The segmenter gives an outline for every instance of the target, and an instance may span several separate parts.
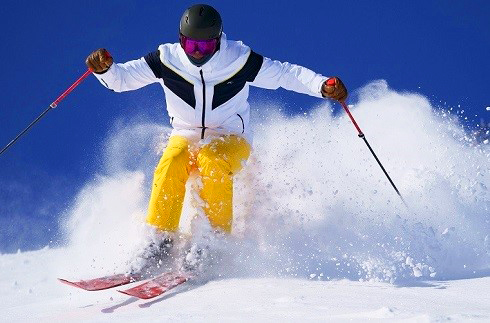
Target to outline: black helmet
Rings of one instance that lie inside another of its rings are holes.
[[[198,4],[192,6],[185,11],[180,22],[180,34],[196,40],[206,40],[221,37],[222,29],[223,29],[221,17],[217,10],[210,6],[205,4]]]
[[[215,52],[219,50],[220,44],[220,39],[222,32],[222,21],[220,15],[217,10],[210,6],[205,4],[197,4],[187,9],[181,18],[179,31],[180,41],[181,45],[190,61],[197,66],[201,66],[211,59]],[[214,40],[212,51],[203,55],[197,54],[195,55],[190,52],[194,51],[191,47],[188,51],[186,46],[187,40],[186,39],[202,41],[208,42]]]

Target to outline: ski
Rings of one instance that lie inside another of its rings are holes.
[[[156,297],[184,283],[193,277],[189,275],[178,272],[168,272],[159,275],[152,279],[146,282],[132,288],[124,290],[117,290],[120,292],[130,296],[136,297],[142,299],[148,299]]]
[[[138,281],[142,279],[141,275],[135,274],[114,274],[116,275],[111,275],[88,280],[73,281],[69,281],[64,279],[58,278],[59,281],[65,284],[79,288],[89,291],[96,291],[103,290],[127,284]]]

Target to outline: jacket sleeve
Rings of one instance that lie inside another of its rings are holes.
[[[285,89],[318,97],[322,97],[321,91],[321,87],[324,81],[328,79],[327,77],[318,74],[307,68],[286,62],[281,62],[264,57],[261,67],[256,77],[250,85],[268,89],[276,89],[280,87]]]
[[[94,74],[99,81],[107,88],[116,92],[121,92],[134,90],[159,81],[148,64],[144,57],[140,59],[129,61],[125,63],[115,63],[103,74]]]

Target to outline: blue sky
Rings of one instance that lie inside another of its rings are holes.
[[[230,39],[242,40],[257,52],[269,57],[302,65],[328,76],[339,75],[352,92],[374,79],[386,79],[391,87],[400,91],[415,91],[426,95],[435,105],[463,110],[471,125],[490,115],[485,109],[490,103],[489,91],[490,77],[490,35],[489,31],[490,1],[245,1],[208,1],[221,12],[225,31]],[[84,60],[92,50],[102,47],[108,48],[118,63],[138,58],[156,49],[160,43],[177,41],[178,23],[182,12],[195,1],[139,1],[26,1],[22,3],[11,1],[2,2],[0,28],[2,72],[1,81],[2,107],[0,111],[0,146],[4,146],[20,131],[39,114],[86,69]],[[118,94],[106,90],[91,76],[63,102],[57,110],[52,111],[26,136],[0,158],[0,252],[40,247],[58,239],[58,216],[69,205],[79,188],[100,170],[102,142],[117,119],[141,116],[168,125],[162,89],[156,84],[137,91]],[[283,91],[252,90],[251,98],[264,98],[281,102],[289,113],[295,114],[318,103],[318,99]]]

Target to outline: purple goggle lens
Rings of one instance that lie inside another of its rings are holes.
[[[183,35],[180,35],[180,42],[183,49],[187,54],[191,55],[197,51],[204,55],[208,55],[214,53],[217,47],[218,39],[200,40],[194,40],[187,37]]]

